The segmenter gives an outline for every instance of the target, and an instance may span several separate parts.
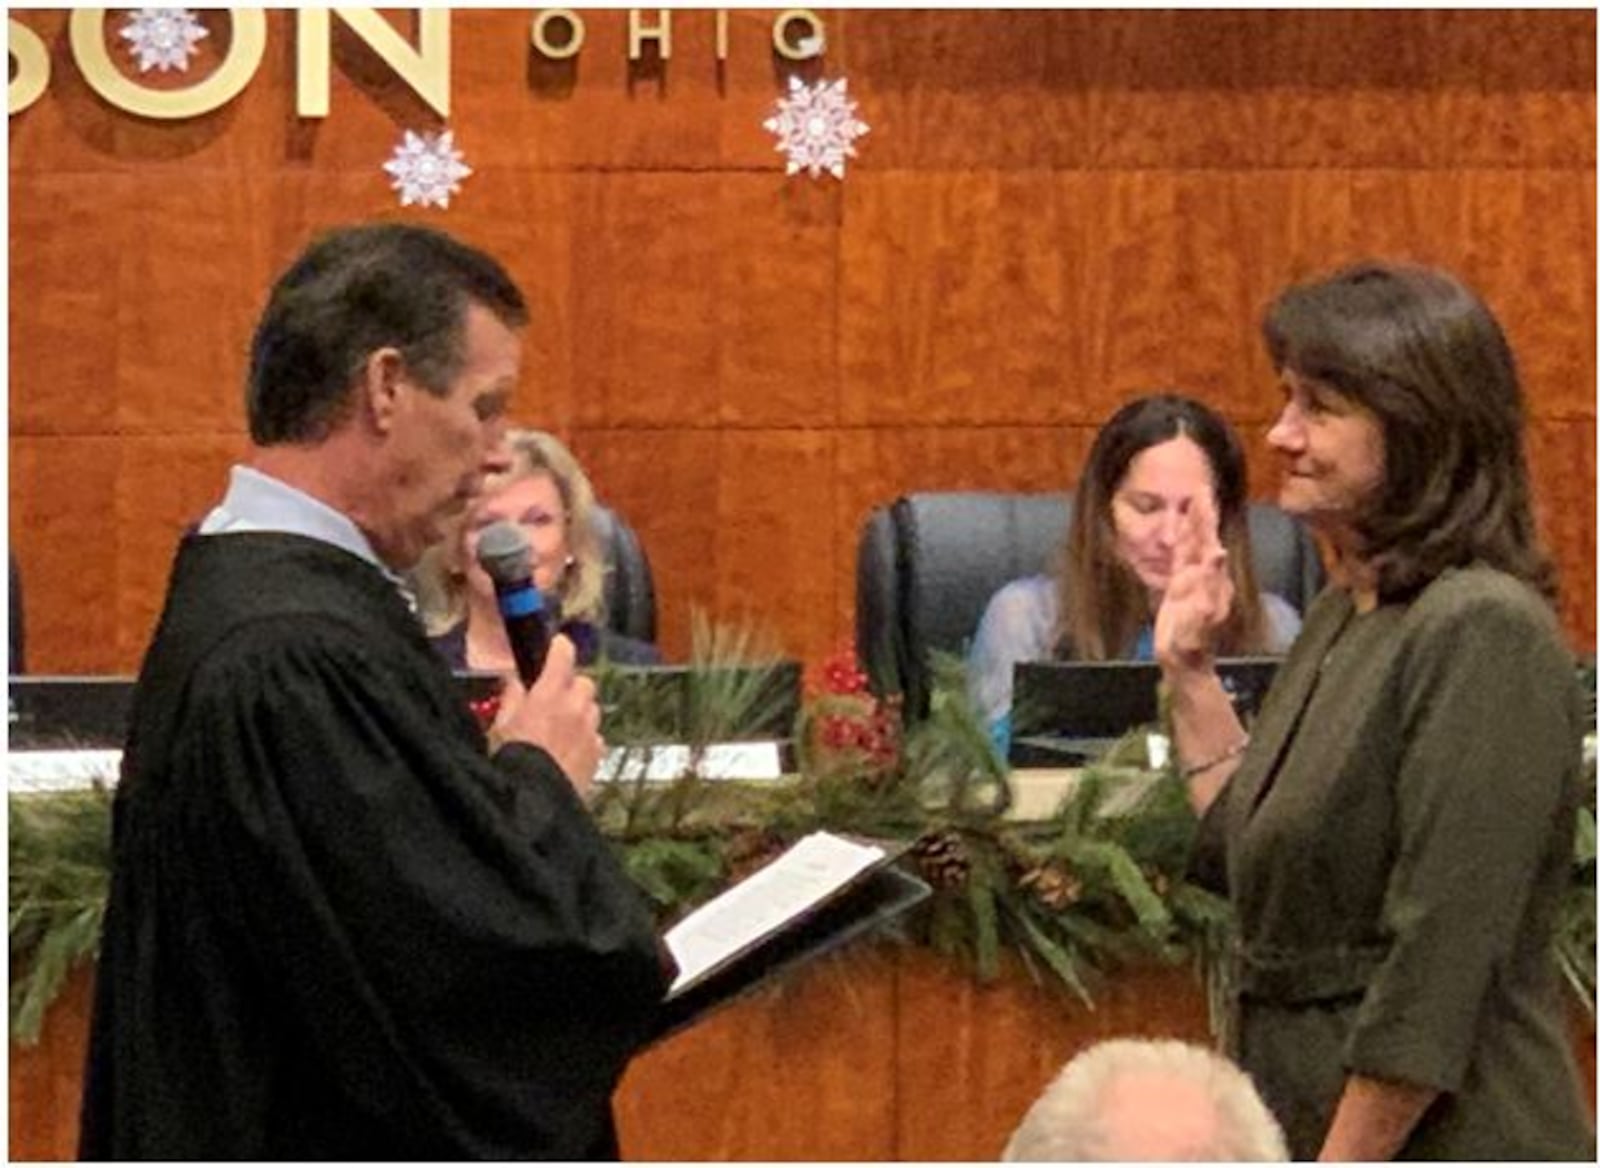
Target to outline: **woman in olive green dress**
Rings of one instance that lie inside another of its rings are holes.
[[[1230,1051],[1254,1077],[1300,1158],[1595,1159],[1594,1133],[1579,1091],[1551,945],[1581,796],[1583,715],[1573,665],[1553,612],[1554,573],[1536,538],[1522,442],[1523,416],[1513,357],[1501,329],[1482,301],[1450,276],[1425,269],[1367,263],[1283,292],[1268,311],[1263,332],[1285,399],[1267,441],[1285,462],[1279,505],[1317,530],[1333,563],[1332,584],[1314,604],[1250,735],[1239,724],[1212,667],[1212,634],[1230,601],[1225,559],[1203,500],[1197,506],[1155,629],[1156,652],[1169,690],[1178,756],[1202,825],[1195,866],[1225,885],[1237,912],[1236,999]]]

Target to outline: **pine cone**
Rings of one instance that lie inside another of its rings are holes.
[[[971,870],[971,860],[966,846],[959,833],[952,831],[940,831],[920,838],[911,850],[922,876],[935,888],[950,890],[959,889],[965,885]]]
[[[1068,870],[1056,863],[1046,862],[1035,867],[1024,873],[1018,881],[1019,887],[1033,896],[1042,906],[1051,911],[1058,912],[1069,908],[1081,898],[1083,890],[1081,881]]]
[[[1169,877],[1158,869],[1153,867],[1145,868],[1144,873],[1156,895],[1164,899],[1168,896],[1171,888],[1171,882]]]

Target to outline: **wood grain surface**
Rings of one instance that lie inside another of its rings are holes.
[[[1563,618],[1576,649],[1595,646],[1595,36],[1593,12],[824,11],[828,56],[796,65],[771,52],[769,10],[730,12],[727,59],[717,61],[712,12],[674,12],[672,59],[627,60],[625,11],[588,11],[579,56],[553,63],[530,48],[528,12],[454,12],[451,127],[475,172],[448,211],[400,211],[379,167],[403,130],[445,124],[337,20],[328,118],[295,116],[292,12],[269,12],[267,55],[250,86],[222,110],[181,122],[150,122],[114,109],[86,86],[68,50],[65,11],[14,13],[46,42],[53,72],[45,95],[10,121],[10,539],[23,568],[31,666],[41,672],[133,671],[153,626],[177,535],[221,493],[227,464],[247,450],[240,393],[249,334],[272,278],[319,228],[368,219],[428,221],[495,251],[527,290],[535,311],[514,417],[568,436],[607,499],[639,529],[656,571],[665,650],[686,653],[692,612],[763,622],[786,651],[814,660],[852,636],[854,546],[867,511],[910,489],[1053,489],[1071,484],[1096,425],[1131,394],[1176,386],[1215,402],[1250,434],[1256,495],[1269,494],[1276,474],[1259,436],[1277,400],[1255,332],[1259,311],[1281,285],[1362,255],[1386,255],[1446,265],[1477,286],[1505,320],[1525,372],[1540,515],[1564,574]],[[787,177],[761,123],[788,75],[846,77],[870,128],[844,182]],[[227,17],[211,12],[196,76],[214,67],[229,38]],[[415,17],[389,17],[409,37]]]
[[[786,651],[814,661],[852,636],[855,541],[868,510],[912,489],[1052,490],[1071,484],[1098,423],[1132,394],[1176,386],[1218,403],[1246,435],[1256,496],[1270,496],[1277,473],[1262,439],[1278,398],[1256,336],[1259,311],[1283,284],[1369,254],[1442,264],[1476,285],[1502,317],[1519,355],[1531,417],[1528,444],[1541,524],[1563,571],[1563,620],[1576,649],[1595,644],[1595,14],[1583,11],[1099,12],[826,11],[827,58],[793,65],[770,51],[771,10],[730,12],[728,59],[716,61],[711,12],[675,12],[673,59],[628,63],[624,11],[584,12],[588,40],[573,61],[549,62],[528,48],[528,12],[454,12],[451,128],[475,172],[447,212],[400,210],[380,166],[404,130],[444,124],[337,21],[329,118],[294,116],[293,14],[274,9],[259,74],[229,106],[186,122],[149,122],[114,109],[88,88],[70,57],[64,11],[12,12],[47,44],[53,73],[45,96],[10,121],[10,534],[24,577],[31,668],[44,673],[132,672],[153,629],[177,537],[220,496],[228,465],[248,452],[241,398],[248,337],[271,280],[320,228],[374,218],[438,224],[499,255],[529,295],[534,317],[514,417],[568,437],[605,497],[638,528],[656,573],[664,648],[683,655],[694,610],[765,623]],[[825,965],[655,1048],[632,1066],[617,1100],[626,1153],[656,1159],[988,1159],[1059,1064],[1083,1044],[1113,1033],[1205,1034],[1199,991],[1185,972],[1131,974],[1110,985],[1094,1013],[1012,972],[982,988],[922,952],[876,949]],[[11,1151],[15,1158],[65,1158],[74,1148],[88,978],[79,977],[52,1016],[42,1047],[11,1050]],[[846,77],[870,128],[844,182],[787,177],[762,122],[789,75]],[[227,18],[211,12],[196,75],[213,68],[227,44]],[[1582,1021],[1577,1048],[1593,1085],[1593,1025]]]
[[[1093,1010],[1058,986],[1037,984],[1014,962],[986,986],[928,951],[881,942],[856,946],[763,989],[641,1054],[628,1069],[615,1099],[623,1155],[632,1161],[994,1161],[1029,1106],[1070,1057],[1093,1043],[1115,1036],[1171,1037],[1202,1043],[1210,1041],[1203,991],[1195,973],[1186,968],[1127,969],[1095,985]],[[10,1045],[10,1155],[13,1160],[66,1160],[75,1155],[91,978],[85,970],[74,976],[48,1017],[39,1046]],[[1574,1005],[1571,1014],[1572,1045],[1592,1105],[1595,1080],[1594,1021]]]

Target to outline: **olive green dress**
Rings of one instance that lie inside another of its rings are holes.
[[[1580,798],[1582,716],[1573,663],[1549,607],[1531,589],[1503,573],[1476,567],[1446,572],[1413,599],[1357,615],[1347,593],[1330,589],[1316,601],[1259,717],[1244,762],[1202,822],[1196,867],[1225,877],[1238,920],[1232,1053],[1251,1074],[1284,1127],[1296,1158],[1315,1158],[1350,1072],[1435,1088],[1442,1092],[1399,1153],[1400,1158],[1594,1160],[1595,1138],[1579,1088],[1551,946],[1558,905],[1570,873],[1575,811]]]

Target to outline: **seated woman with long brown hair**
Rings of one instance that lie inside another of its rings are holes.
[[[1286,600],[1257,590],[1249,541],[1245,458],[1237,436],[1221,417],[1198,401],[1172,393],[1141,397],[1120,408],[1097,434],[1078,485],[1060,570],[1053,576],[1032,576],[1007,583],[988,603],[968,658],[968,691],[1003,755],[1009,745],[1013,670],[1018,662],[1041,660],[1153,660],[1152,626],[1173,569],[1173,552],[1179,529],[1193,502],[1201,495],[1212,500],[1237,599],[1217,638],[1223,656],[1281,653],[1296,637],[1301,617]]]

